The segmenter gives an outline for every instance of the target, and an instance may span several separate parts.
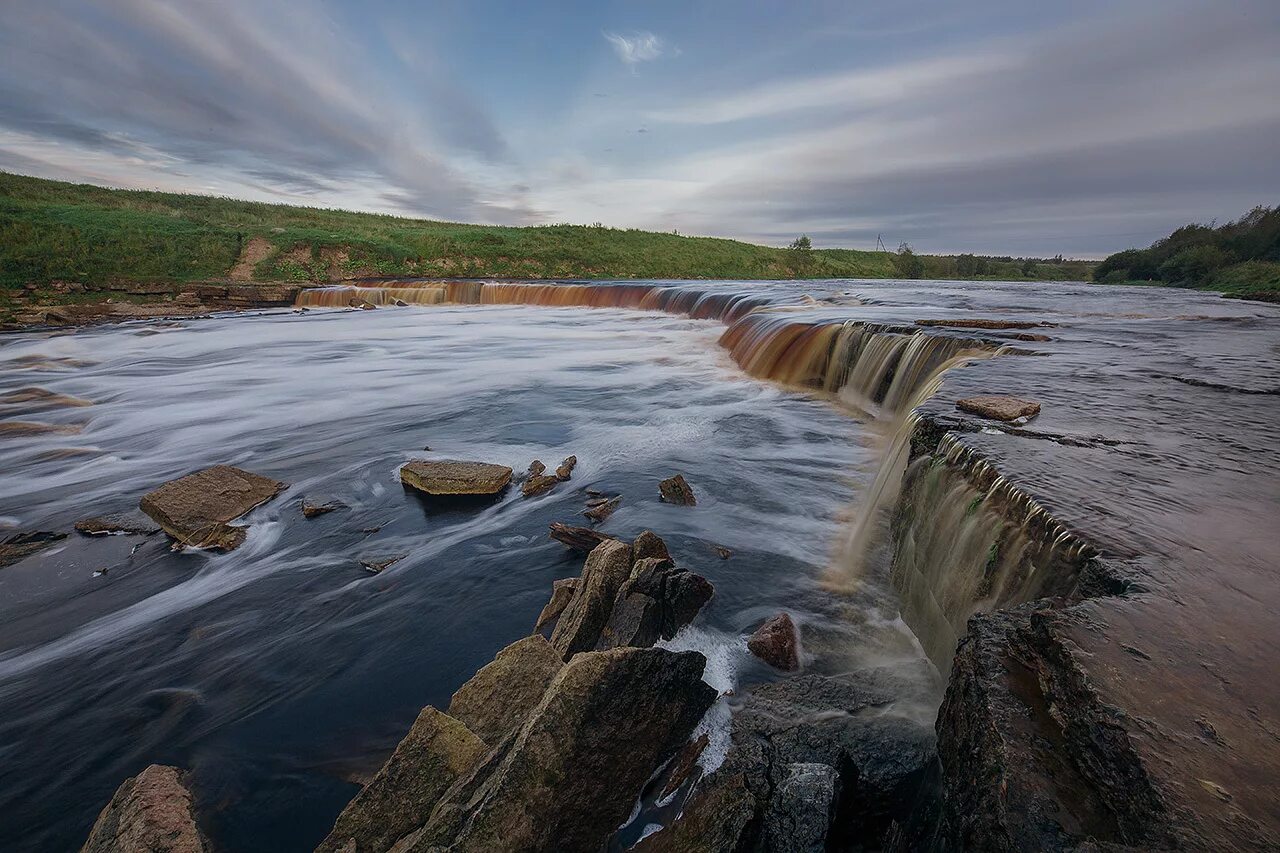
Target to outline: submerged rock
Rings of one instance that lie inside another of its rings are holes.
[[[310,519],[347,507],[342,501],[330,499],[304,497],[301,502],[301,510],[305,518]]]
[[[783,612],[776,615],[761,625],[748,640],[748,649],[757,657],[778,669],[789,672],[799,669],[799,640],[797,628],[788,613]]]
[[[494,495],[502,491],[511,481],[513,470],[509,467],[488,463],[453,460],[414,460],[400,468],[401,481],[406,485],[433,496],[477,496]]]
[[[556,478],[562,481],[568,481],[571,477],[571,473],[576,466],[578,461],[576,455],[569,455],[556,470]]]
[[[36,386],[28,386],[0,395],[0,403],[9,404],[31,403],[37,406],[66,407],[85,407],[95,405],[92,401],[85,399],[58,393]]]
[[[1007,395],[984,395],[957,400],[956,407],[960,410],[986,418],[1008,422],[1023,418],[1029,418],[1039,414],[1041,407],[1039,403]]]
[[[500,850],[541,851],[599,850],[617,827],[625,821],[639,793],[656,768],[678,750],[717,695],[701,678],[706,658],[696,652],[628,648],[579,654],[561,669],[532,715],[479,784],[462,783],[441,802],[431,822],[399,849],[423,851],[439,847],[462,853]]]
[[[535,634],[518,641],[499,651],[494,660],[482,668],[453,695],[448,712],[488,744],[496,744],[518,727],[542,698],[547,688],[564,664],[560,656],[542,635]]]
[[[139,503],[141,509],[182,545],[230,550],[243,543],[246,529],[227,524],[269,500],[288,487],[285,483],[225,465],[216,465],[166,483],[144,496]]]
[[[566,661],[576,653],[594,649],[609,618],[619,589],[629,576],[632,564],[632,550],[630,544],[617,540],[608,540],[597,545],[589,554],[583,569],[581,580],[552,633],[551,643]]]
[[[203,853],[208,847],[196,824],[191,795],[182,782],[178,768],[153,764],[120,785],[108,804],[99,815],[82,849],[82,853]]]
[[[608,500],[606,500],[584,511],[582,514],[586,517],[597,523],[604,521],[617,509],[623,499],[619,496]]]
[[[659,487],[661,498],[668,503],[691,506],[696,504],[696,498],[690,486],[681,474],[677,474],[660,482]]]
[[[723,560],[728,560],[733,556],[734,552],[730,549],[721,545],[712,545],[713,549],[719,558]]]
[[[66,538],[66,534],[46,531],[28,531],[15,533],[0,541],[0,568],[7,567]]]
[[[551,522],[549,536],[578,551],[589,552],[604,541],[615,541],[616,537],[590,528],[567,525],[557,522]]]
[[[361,790],[339,816],[332,831],[317,848],[318,853],[384,853],[400,838],[426,823],[436,802],[454,782],[480,762],[487,750],[486,744],[458,720],[429,706],[422,710],[409,732],[370,783]]]
[[[551,598],[540,613],[536,621],[534,631],[539,632],[546,626],[558,619],[572,598],[579,582],[579,578],[566,578],[554,581]]]
[[[160,531],[161,527],[140,511],[131,511],[94,517],[76,522],[75,529],[84,535],[122,535],[126,534],[151,535]]]
[[[404,554],[395,554],[393,555],[385,555],[361,557],[359,560],[360,565],[366,570],[373,574],[379,574],[387,568],[397,562],[408,556]]]

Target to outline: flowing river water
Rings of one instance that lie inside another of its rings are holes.
[[[0,336],[0,395],[34,385],[93,405],[4,404],[0,417],[65,429],[0,438],[0,528],[66,530],[80,518],[126,509],[159,483],[213,463],[233,464],[292,484],[282,496],[251,513],[248,542],[230,555],[170,551],[163,536],[72,537],[0,572],[0,848],[37,850],[74,847],[119,782],[151,762],[190,767],[201,813],[222,850],[308,850],[321,839],[362,778],[374,772],[425,704],[439,706],[500,648],[528,633],[556,578],[578,575],[582,559],[545,536],[549,522],[580,523],[588,487],[624,497],[602,529],[626,538],[648,528],[666,537],[678,562],[713,581],[714,600],[675,643],[708,655],[708,680],[723,691],[776,676],[746,652],[744,636],[782,608],[800,621],[809,666],[832,672],[887,665],[907,676],[896,712],[931,726],[951,649],[972,610],[1019,600],[999,590],[983,606],[962,577],[959,604],[949,605],[929,574],[954,554],[986,563],[998,522],[977,531],[967,512],[938,527],[941,544],[915,540],[895,588],[876,510],[895,497],[905,458],[903,420],[944,382],[993,391],[1033,389],[1046,404],[1036,453],[1013,466],[1060,489],[1010,498],[1030,520],[1047,502],[1058,526],[1033,558],[1040,567],[1089,559],[1102,538],[1125,558],[1182,544],[1161,518],[1172,500],[1189,514],[1200,504],[1173,494],[1189,480],[1245,503],[1274,505],[1276,485],[1251,479],[1275,451],[1280,310],[1196,293],[1067,285],[832,282],[776,284],[483,285],[470,283],[304,291],[305,314],[289,311]],[[580,459],[572,480],[545,496],[525,500],[516,489],[489,507],[440,511],[400,487],[396,469],[411,458],[473,458],[525,469],[535,457],[552,466],[571,453]],[[1091,447],[1122,448],[1155,474],[1131,496],[1093,461],[1072,457]],[[1026,332],[912,328],[914,320],[996,316],[1049,324]],[[933,512],[973,503],[964,486],[914,481],[912,491]],[[1104,428],[1052,404],[1075,395],[1126,408]],[[700,498],[693,509],[660,503],[656,481],[682,471]],[[339,499],[348,507],[308,521],[298,509],[302,496]],[[969,437],[994,459],[1012,434],[991,429]],[[1234,551],[1275,556],[1260,532],[1245,530]],[[404,557],[377,576],[361,569],[361,557]],[[723,706],[707,722],[714,734],[708,761],[723,747]],[[371,311],[346,309],[352,299],[411,306]],[[1224,415],[1250,436],[1232,442],[1221,427]],[[1163,375],[1173,396],[1138,390]],[[1053,494],[1103,496],[1067,506]]]

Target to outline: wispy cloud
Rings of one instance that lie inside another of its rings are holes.
[[[642,62],[655,60],[669,52],[670,48],[662,38],[650,32],[638,31],[627,35],[611,32],[604,32],[604,37],[610,44],[621,61],[630,66]]]

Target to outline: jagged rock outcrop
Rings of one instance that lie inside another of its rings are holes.
[[[704,578],[686,570],[677,568],[670,559],[651,557],[634,561],[629,578],[619,588],[609,619],[602,632],[600,642],[603,647],[626,646],[649,646],[661,639],[672,639],[680,628],[692,621],[714,592],[712,585]]]
[[[230,550],[244,542],[247,529],[227,524],[271,499],[288,487],[285,483],[226,465],[216,465],[166,483],[146,495],[140,500],[139,507],[168,534],[183,545]]]
[[[644,530],[633,540],[634,560],[639,560],[648,558],[671,559],[671,555],[665,541],[652,531]]]
[[[177,768],[160,765],[150,765],[139,774],[123,782],[98,817],[80,853],[204,853],[208,846],[195,821],[191,794],[182,782],[181,773]]]
[[[572,599],[579,582],[579,578],[566,578],[553,581],[552,596],[539,615],[535,623],[534,632],[540,632],[545,627],[553,623],[562,613]]]
[[[318,853],[385,853],[400,838],[423,825],[443,793],[459,778],[476,766],[488,751],[487,745],[458,720],[428,705],[419,715],[409,732],[371,782],[361,790],[339,816],[332,831],[317,848]]]
[[[547,688],[564,664],[562,658],[541,634],[533,634],[506,647],[497,654],[494,660],[482,668],[453,695],[448,712],[488,744],[496,744],[519,726],[541,699]]]
[[[835,819],[841,784],[839,773],[827,763],[794,763],[786,766],[784,778],[773,791],[765,812],[763,828],[766,849],[794,853],[825,853],[828,835]]]
[[[630,544],[617,540],[609,540],[597,545],[588,555],[581,578],[569,603],[560,617],[552,634],[551,643],[567,661],[574,653],[596,649],[602,630],[608,622],[618,590],[630,575],[632,563],[632,550]]]
[[[407,852],[443,848],[460,853],[502,851],[597,851],[627,816],[639,792],[656,768],[680,748],[717,694],[700,679],[706,660],[697,652],[673,652],[661,649],[622,648],[576,655],[561,670],[534,711],[499,760],[486,761],[483,780],[462,780],[443,798],[431,822],[397,848]]]

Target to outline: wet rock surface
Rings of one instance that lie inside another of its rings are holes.
[[[485,496],[498,494],[510,483],[513,473],[511,467],[479,462],[448,460],[429,461],[419,460],[407,463],[399,470],[402,482],[428,495],[439,497],[458,496]]]
[[[1006,422],[1036,416],[1040,411],[1040,404],[1035,402],[1008,395],[984,395],[957,400],[956,406],[959,410],[987,418]]]
[[[140,509],[156,522],[172,537],[183,545],[231,550],[243,542],[246,529],[226,524],[273,498],[288,486],[283,483],[227,465],[217,465],[166,483],[143,497],[139,503]]]
[[[75,529],[84,535],[122,535],[126,534],[149,535],[160,532],[161,527],[140,511],[132,511],[93,517],[76,522]]]
[[[612,535],[589,528],[567,525],[556,522],[551,522],[549,536],[575,550],[589,552],[602,542],[617,539]]]
[[[496,744],[520,725],[541,699],[549,685],[564,664],[562,658],[543,636],[535,634],[516,642],[499,652],[493,661],[482,668],[453,695],[448,712],[487,743]]]
[[[486,744],[457,720],[428,706],[419,715],[412,728],[371,782],[360,791],[338,818],[332,831],[316,850],[320,853],[384,853],[400,838],[426,822],[438,800],[454,782],[478,764],[488,750]]]
[[[784,612],[770,618],[757,629],[748,639],[747,645],[752,654],[774,667],[787,672],[799,670],[799,636],[798,631],[790,615]]]
[[[182,782],[181,773],[177,768],[151,764],[139,774],[123,782],[99,816],[82,848],[82,853],[202,853],[209,849],[196,823],[192,805],[192,796]]]
[[[0,540],[0,568],[4,568],[41,551],[66,538],[66,534],[46,531],[28,531],[24,532],[11,533]]]
[[[346,504],[339,500],[325,497],[308,497],[303,498],[301,502],[301,510],[304,516],[309,519],[315,518],[328,513],[347,508]]]
[[[828,835],[836,816],[841,784],[839,773],[827,763],[792,763],[785,768],[785,775],[773,792],[765,812],[763,823],[766,849],[799,853],[825,853]]]
[[[530,497],[546,493],[550,491],[560,483],[560,479],[555,476],[541,474],[531,476],[527,478],[521,487],[522,494],[526,497]]]

